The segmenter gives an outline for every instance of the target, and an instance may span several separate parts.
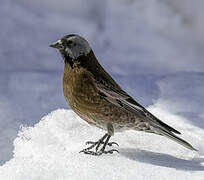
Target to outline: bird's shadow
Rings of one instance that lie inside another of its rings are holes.
[[[204,171],[204,164],[203,167],[201,163],[204,163],[204,158],[195,158],[191,160],[186,160],[182,159],[166,154],[158,153],[144,150],[132,149],[126,148],[128,149],[120,149],[120,154],[125,157],[132,160],[150,164],[164,167],[173,168],[180,170],[189,171]]]

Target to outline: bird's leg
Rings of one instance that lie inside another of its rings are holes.
[[[118,152],[118,151],[114,149],[107,151],[105,151],[105,149],[108,144],[109,138],[110,140],[111,135],[107,134],[106,133],[103,137],[96,142],[87,142],[87,144],[92,144],[91,146],[79,152],[82,152],[86,154],[97,155],[108,154],[108,153],[112,154],[114,151]],[[112,142],[109,145],[117,144],[118,143]],[[99,147],[103,144],[102,148],[98,151]],[[95,151],[89,151],[93,148],[95,147]],[[105,139],[105,143],[104,141]]]
[[[108,122],[107,127],[108,134],[102,137],[99,141],[101,141],[99,146],[96,147],[96,152],[97,150],[101,144],[104,144],[104,141],[103,141],[108,135],[112,136],[114,133],[114,129],[112,124],[110,122],[109,124]],[[119,146],[116,142],[108,142],[107,145],[110,146],[116,145]],[[87,141],[86,144],[86,145],[91,144],[93,145],[98,142]]]

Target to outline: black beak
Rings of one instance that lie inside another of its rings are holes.
[[[60,49],[62,48],[62,43],[60,41],[56,41],[58,42],[55,42],[50,45],[49,46],[53,48]]]

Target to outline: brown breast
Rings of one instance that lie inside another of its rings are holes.
[[[91,74],[83,68],[78,68],[76,67],[72,69],[71,67],[67,65],[67,67],[65,64],[65,67],[63,77],[63,90],[65,98],[67,102],[74,111],[84,119],[90,123],[94,123],[94,122],[91,117],[93,113],[97,113],[99,111],[102,101],[105,101],[98,95],[98,91],[94,83],[94,80]]]

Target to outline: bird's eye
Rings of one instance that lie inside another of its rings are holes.
[[[68,40],[67,43],[69,45],[71,45],[73,42],[74,41]]]

